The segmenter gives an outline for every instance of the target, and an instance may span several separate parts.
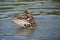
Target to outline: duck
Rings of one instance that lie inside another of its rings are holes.
[[[22,27],[27,28],[27,27],[32,28],[35,26],[36,26],[35,19],[30,13],[32,13],[28,10],[26,10],[24,11],[25,15],[26,16],[17,16],[17,19],[11,21],[14,23]]]
[[[30,24],[31,22],[32,27],[35,27],[36,25],[35,18],[32,16],[30,11],[29,10],[25,10],[26,17],[25,15],[25,17]]]

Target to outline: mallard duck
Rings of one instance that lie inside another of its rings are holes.
[[[21,16],[17,16],[17,19],[16,20],[12,20],[12,22],[22,27],[30,27],[31,28],[35,26],[36,25],[35,22],[34,17],[29,13],[31,12],[27,10],[25,11],[26,15],[25,17]]]

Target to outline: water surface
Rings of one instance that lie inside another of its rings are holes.
[[[60,12],[60,7],[58,6],[60,6],[59,2],[47,1],[39,1],[35,0],[37,1],[34,1],[30,2],[32,1],[28,2],[27,1],[21,2],[16,2],[18,1],[13,2],[9,1],[10,2],[0,2],[0,39],[3,40],[60,40],[60,30],[59,32],[60,28],[60,14],[59,16]],[[28,30],[21,29],[21,27],[11,22],[11,20],[16,19],[15,16],[18,15],[24,15],[24,11],[27,10],[27,9],[31,11],[31,13],[34,17],[37,25],[34,29],[26,29]],[[47,14],[48,14],[48,15],[47,16]]]

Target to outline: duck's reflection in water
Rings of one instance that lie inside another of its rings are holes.
[[[15,33],[18,35],[27,36],[25,37],[29,38],[32,36],[32,32],[33,34],[36,28],[35,26],[34,28],[30,28],[24,29],[20,29]]]

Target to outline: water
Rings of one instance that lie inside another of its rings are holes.
[[[14,2],[11,2],[9,1],[9,2],[0,2],[0,40],[60,40],[60,15],[59,14],[60,14],[60,7],[59,7],[60,5],[59,2],[54,2],[54,1],[47,0],[47,1],[37,1],[37,0],[33,1],[32,2],[30,1],[30,2],[16,2],[17,0],[14,1],[14,0],[13,0]],[[21,29],[21,27],[11,22],[11,20],[15,19],[15,17],[16,15],[23,15],[25,10],[29,9],[31,11],[32,15],[34,15],[35,20],[37,25],[34,29],[27,29],[27,30],[23,30],[23,29]],[[7,0],[6,0],[7,1]],[[12,0],[11,1],[12,1]],[[48,14],[48,15],[47,15]],[[53,14],[53,15],[52,15]]]

